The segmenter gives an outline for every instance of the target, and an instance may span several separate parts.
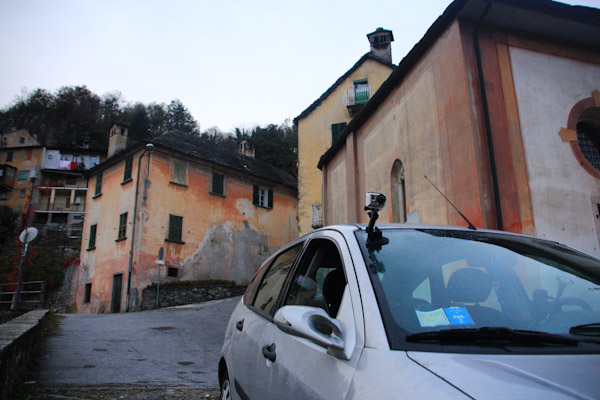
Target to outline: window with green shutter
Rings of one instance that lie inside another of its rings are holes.
[[[88,250],[92,250],[95,249],[96,236],[97,228],[97,224],[95,224],[90,226],[89,239],[88,246]]]
[[[259,185],[254,185],[253,190],[253,204],[262,207],[272,209],[273,207],[273,191],[270,189],[258,186]]]
[[[183,217],[170,214],[169,217],[169,223],[168,236],[167,240],[173,242],[182,243],[182,229]]]
[[[119,223],[118,236],[117,240],[122,240],[126,239],[126,235],[127,217],[127,213],[124,213],[120,215]]]
[[[335,142],[345,128],[347,124],[344,122],[341,123],[331,124],[332,138],[332,143]]]
[[[125,166],[123,180],[124,182],[132,179],[133,155],[132,157],[128,157],[125,161]]]
[[[95,196],[99,196],[101,193],[102,189],[102,185],[103,173],[101,172],[96,175],[95,195]]]
[[[212,184],[211,193],[223,196],[225,195],[224,190],[224,175],[219,173],[213,172],[212,177]]]

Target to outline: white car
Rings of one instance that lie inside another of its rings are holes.
[[[444,227],[393,225],[376,228],[360,225],[333,226],[317,230],[294,241],[269,258],[257,272],[231,317],[226,333],[218,371],[222,399],[390,399],[409,398],[432,399],[567,399],[600,399],[600,260],[557,243],[526,236],[494,231]]]

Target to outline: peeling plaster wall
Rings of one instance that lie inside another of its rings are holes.
[[[134,311],[140,306],[142,289],[158,280],[158,267],[155,263],[160,247],[164,248],[165,266],[161,268],[161,281],[220,279],[232,280],[241,285],[247,284],[260,264],[274,251],[298,236],[297,219],[297,195],[294,189],[269,183],[228,169],[188,160],[185,186],[172,183],[171,155],[156,150],[151,157],[148,189],[144,190],[147,167],[146,161],[142,161],[134,251],[132,261],[131,296],[130,306]],[[94,200],[88,195],[91,205],[86,212],[77,295],[78,311],[83,312],[110,312],[113,274],[123,273],[122,311],[125,304],[127,278],[138,154],[134,158],[133,183],[122,185],[124,161],[104,171],[102,196]],[[253,184],[271,188],[274,193],[273,210],[252,205]],[[181,244],[168,241],[169,214],[183,217]],[[210,194],[212,172],[217,172],[225,176],[225,196]],[[118,217],[121,212],[128,212],[127,240],[116,242]],[[98,224],[96,250],[87,250],[89,228],[94,223]],[[87,282],[93,283],[91,303],[83,304],[84,287]],[[167,277],[168,268],[177,268],[178,278]],[[92,193],[96,178],[91,178],[90,187]]]

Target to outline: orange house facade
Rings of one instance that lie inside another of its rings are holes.
[[[158,253],[163,248],[164,263],[161,267],[161,282],[218,279],[234,281],[238,284],[247,284],[262,261],[275,250],[297,236],[297,204],[296,179],[285,172],[248,156],[227,152],[207,142],[183,133],[172,131],[145,144],[140,144],[120,151],[90,171],[88,196],[75,298],[77,312],[96,313],[134,311],[139,309],[143,289],[158,280]]]
[[[396,68],[374,96],[353,119],[318,164],[323,174],[325,224],[368,222],[363,210],[365,193],[371,191],[384,192],[389,201],[380,221],[449,225],[468,225],[428,180],[432,182],[478,227],[511,231],[559,241],[600,257],[600,68],[600,10],[548,1],[455,0]]]

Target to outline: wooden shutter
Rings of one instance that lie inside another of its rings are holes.
[[[268,208],[273,208],[273,191],[270,189],[268,189]]]
[[[255,205],[259,205],[259,186],[257,185],[253,185],[253,204]]]

